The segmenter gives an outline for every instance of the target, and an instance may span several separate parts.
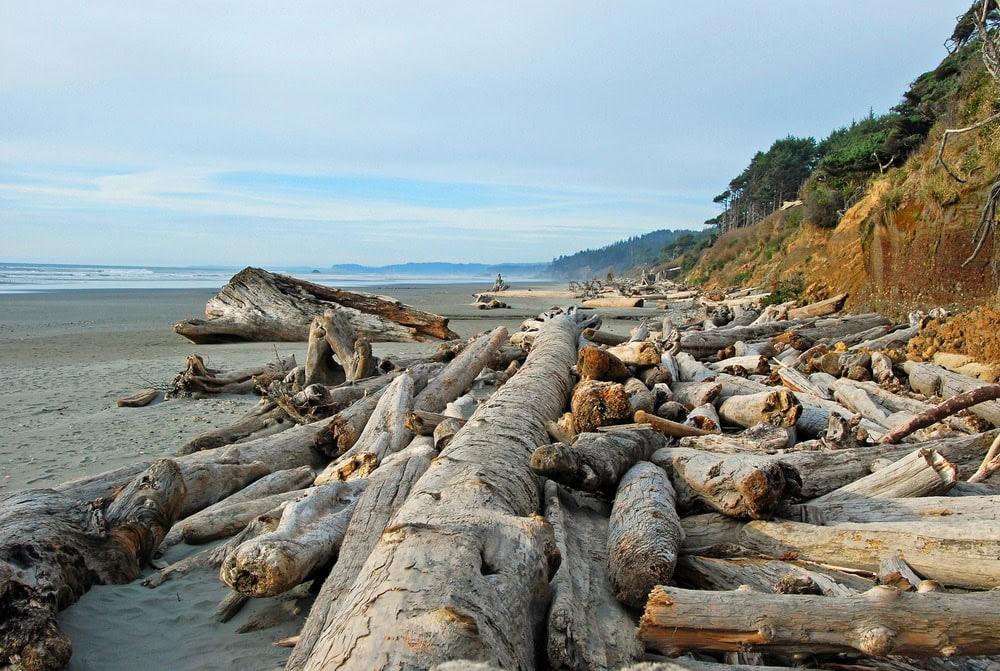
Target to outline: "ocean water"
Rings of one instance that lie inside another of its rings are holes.
[[[241,268],[178,267],[0,263],[0,294],[103,289],[219,289]],[[320,284],[339,287],[366,287],[408,283],[418,284],[477,283],[492,283],[493,277],[470,275],[342,274],[336,274],[301,268],[293,269],[267,268],[273,272],[282,273]],[[526,282],[535,278],[520,278]]]

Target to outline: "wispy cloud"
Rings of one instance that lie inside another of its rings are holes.
[[[820,136],[869,112],[895,104],[909,81],[941,60],[941,44],[968,0],[853,0],[822,4],[786,0],[712,4],[654,2],[436,3],[214,2],[130,3],[9,0],[0,4],[0,227],[6,260],[186,263],[196,253],[218,263],[306,263],[310,254],[344,261],[457,260],[540,260],[659,228],[696,228],[716,211],[710,200],[760,150],[785,133]],[[326,250],[309,243],[326,235],[341,240]]]

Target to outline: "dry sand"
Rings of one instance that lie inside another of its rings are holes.
[[[256,403],[254,396],[233,396],[208,400],[175,399],[136,409],[117,408],[114,400],[144,387],[165,388],[184,364],[184,356],[198,352],[213,366],[231,370],[261,363],[291,352],[303,363],[306,343],[251,343],[228,345],[194,345],[170,331],[174,321],[201,315],[212,290],[104,290],[0,295],[0,495],[55,484],[141,460],[171,455],[191,437],[230,423]],[[96,587],[62,614],[61,623],[75,644],[70,669],[113,671],[121,669],[276,669],[282,667],[289,650],[271,646],[273,641],[299,633],[311,599],[303,594],[253,601],[230,623],[216,623],[211,614],[227,590],[212,571],[204,570],[150,589],[138,584]],[[477,285],[407,285],[370,290],[451,318],[451,328],[465,338],[500,324],[515,332],[524,318],[569,301],[550,298],[554,286],[516,287],[522,291],[503,299],[513,306],[510,310],[480,311],[471,306],[472,296],[485,288]],[[625,334],[639,316],[657,317],[659,313],[648,309],[617,311],[604,328]],[[430,351],[436,343],[376,345],[376,354]],[[265,631],[241,634],[236,631],[257,619],[273,625]],[[196,549],[182,544],[169,550],[164,560],[173,562]]]

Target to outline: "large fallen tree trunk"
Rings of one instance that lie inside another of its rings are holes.
[[[186,491],[182,476],[174,461],[158,460],[112,499],[83,503],[50,489],[23,491],[0,500],[0,666],[31,671],[62,669],[69,660],[72,644],[56,623],[57,612],[78,600],[94,583],[125,583],[137,578],[178,514]]]
[[[706,592],[659,586],[652,594],[640,627],[640,638],[646,646],[674,654],[688,650],[752,650],[793,654],[857,652],[875,656],[898,655],[916,656],[990,655],[1000,653],[1000,638],[995,623],[1000,614],[1000,592],[994,591],[977,594],[911,593],[880,586],[857,596],[840,598],[822,596],[766,594],[750,590]]]
[[[571,384],[569,370],[576,360],[580,325],[574,317],[559,315],[548,320],[536,336],[530,355],[521,370],[484,404],[421,478],[380,539],[336,615],[328,620],[304,669],[427,668],[450,659],[488,660],[503,667],[529,670],[535,668],[536,632],[549,600],[548,584],[558,557],[551,526],[539,516],[540,484],[528,464],[531,451],[545,440],[545,423],[557,417],[567,402]]]
[[[336,289],[255,268],[248,267],[235,275],[205,306],[206,320],[192,319],[178,322],[173,330],[197,344],[248,341],[307,341],[310,324],[314,318],[335,305],[345,312],[357,336],[372,341],[417,342],[433,338],[450,339],[459,337],[447,327],[448,319],[418,310],[387,297]]]
[[[392,517],[409,494],[413,485],[427,469],[436,454],[429,438],[418,437],[406,449],[392,456],[369,477],[367,485],[356,505],[357,514],[352,516],[339,551],[338,558],[315,600],[298,640],[286,665],[286,671],[301,671],[325,628],[327,621],[337,613],[341,598],[349,590]]]
[[[635,636],[635,624],[631,616],[612,594],[608,573],[608,543],[609,507],[607,503],[595,497],[573,492],[550,481],[545,485],[545,516],[552,524],[561,559],[560,566],[552,580],[553,596],[548,618],[546,649],[549,667],[554,670],[611,670],[640,659],[642,651]]]
[[[1000,517],[1000,496],[995,495],[979,496],[940,496],[897,498],[861,498],[838,500],[818,503],[812,502],[790,506],[782,514],[789,519],[816,525],[833,525],[846,522],[873,523],[888,521],[907,521],[928,518],[932,521],[946,520],[950,523],[960,524],[967,520],[997,521]]]

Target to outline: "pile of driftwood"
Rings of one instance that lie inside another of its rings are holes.
[[[27,669],[60,668],[71,648],[54,616],[94,583],[128,580],[165,544],[221,542],[145,578],[151,588],[205,564],[215,566],[232,591],[216,613],[224,621],[249,599],[279,594],[311,579],[320,589],[286,669],[504,669],[731,668],[763,665],[847,669],[985,669],[1000,652],[1000,534],[996,478],[1000,388],[901,357],[902,348],[918,324],[898,326],[875,314],[834,317],[735,314],[690,325],[639,325],[628,338],[602,332],[598,315],[572,310],[540,314],[510,338],[502,326],[467,342],[447,343],[425,358],[378,360],[362,337],[332,309],[311,320],[306,364],[258,383],[261,405],[232,428],[200,437],[182,448],[182,455],[11,497],[0,508],[0,663]]]

